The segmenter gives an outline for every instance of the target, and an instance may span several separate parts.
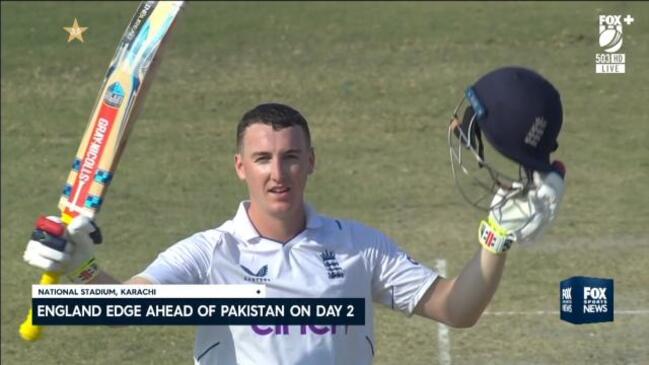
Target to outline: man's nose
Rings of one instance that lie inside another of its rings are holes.
[[[285,163],[283,162],[281,158],[274,158],[271,163],[271,179],[275,181],[279,181],[283,180],[285,169]]]

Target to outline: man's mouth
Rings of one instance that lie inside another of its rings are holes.
[[[281,194],[286,193],[291,189],[288,187],[274,187],[270,189],[269,188],[269,192],[276,194]]]

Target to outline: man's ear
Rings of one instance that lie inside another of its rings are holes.
[[[309,163],[308,174],[312,174],[314,172],[315,168],[315,151],[313,147],[311,147],[309,151],[308,161]]]
[[[246,176],[245,171],[243,165],[243,157],[240,153],[236,153],[234,156],[234,164],[235,170],[240,180],[244,181],[246,180]]]

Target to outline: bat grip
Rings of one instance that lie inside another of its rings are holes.
[[[32,315],[32,308],[30,308],[26,318],[20,326],[19,331],[21,337],[26,341],[35,341],[39,339],[43,327],[33,324]],[[41,285],[53,285],[59,283],[61,274],[57,272],[44,272],[41,277],[39,283]],[[76,215],[66,209],[62,212],[61,217],[62,222],[66,225],[68,225]]]
[[[19,332],[23,340],[28,341],[34,341],[38,340],[40,336],[42,331],[42,327],[32,323],[32,308],[30,308],[26,318],[24,322],[20,325]],[[46,272],[42,274],[40,279],[39,284],[43,285],[47,285],[58,284],[60,277],[61,273]]]

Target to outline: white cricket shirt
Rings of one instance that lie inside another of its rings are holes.
[[[158,284],[265,284],[268,298],[304,297],[309,298],[332,297],[365,297],[365,326],[298,326],[198,326],[194,352],[194,364],[228,365],[355,364],[371,364],[376,350],[373,329],[373,301],[410,315],[425,292],[437,277],[437,273],[413,260],[389,238],[377,230],[350,220],[335,219],[320,215],[306,204],[307,221],[305,230],[285,244],[261,237],[251,223],[247,214],[248,201],[243,201],[233,219],[216,228],[198,233],[175,244],[159,255],[156,260],[138,275]]]

